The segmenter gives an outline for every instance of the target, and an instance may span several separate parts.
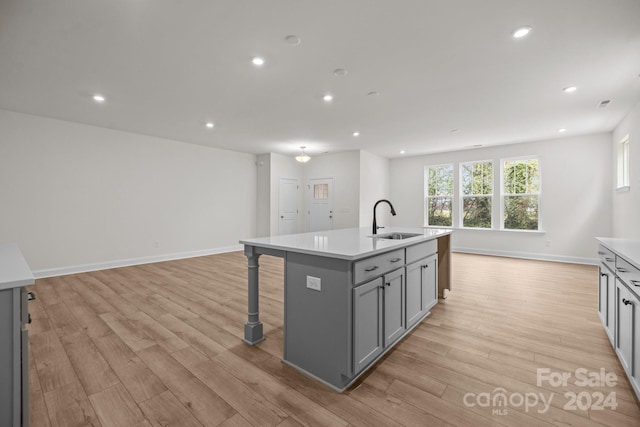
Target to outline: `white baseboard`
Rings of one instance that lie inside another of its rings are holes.
[[[490,250],[486,249],[471,248],[453,247],[452,252],[466,253],[475,254],[495,256],[548,261],[580,264],[597,265],[599,262],[598,258],[575,257],[569,256],[546,254],[511,251]]]
[[[239,251],[243,249],[243,245],[235,245],[233,246],[195,251],[177,253],[154,256],[120,260],[110,261],[98,263],[39,270],[33,271],[33,274],[36,279],[74,274],[121,267],[184,259],[217,254]]]

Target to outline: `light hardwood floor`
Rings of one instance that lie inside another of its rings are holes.
[[[240,252],[37,280],[33,287],[38,299],[31,302],[30,351],[31,426],[245,426],[249,425],[372,426],[477,426],[600,425],[623,426],[640,425],[640,409],[597,317],[597,267],[460,254],[453,254],[453,290],[410,335],[344,394],[336,393],[281,363],[283,328],[282,259],[261,256],[261,315],[267,340],[252,348],[241,342],[246,314],[246,260]],[[580,367],[590,373],[603,371],[617,377],[615,387],[578,386],[575,373]],[[550,374],[572,373],[566,385],[537,384],[537,371],[546,368]],[[598,410],[587,404],[600,393],[616,395],[617,409]],[[494,397],[502,388],[510,406],[491,406],[482,399]],[[575,410],[565,408],[571,393],[581,398]],[[534,402],[541,397],[552,402],[548,408]],[[521,399],[528,399],[532,406],[526,409]]]

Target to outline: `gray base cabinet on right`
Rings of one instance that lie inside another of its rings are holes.
[[[640,400],[640,269],[630,262],[629,252],[618,253],[614,250],[615,244],[619,243],[618,239],[599,239],[612,242],[613,247],[600,246],[599,253],[601,258],[599,288],[599,314],[604,327],[627,376],[636,394]],[[627,245],[622,247],[627,249]]]

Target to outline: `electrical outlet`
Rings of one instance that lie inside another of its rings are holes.
[[[311,276],[307,276],[307,282],[306,284],[307,288],[318,291],[321,291],[321,279],[316,277]]]

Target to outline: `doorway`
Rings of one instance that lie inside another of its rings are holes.
[[[298,232],[298,179],[280,178],[279,183],[279,223],[278,234],[282,235],[287,234],[294,234]]]
[[[309,197],[309,232],[318,231],[331,230],[333,226],[333,178],[322,178],[320,179],[310,179],[308,187]]]

